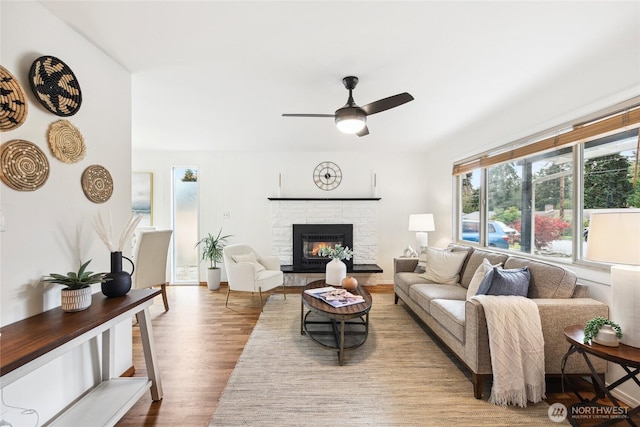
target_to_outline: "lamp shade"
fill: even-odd
[[[592,213],[590,219],[585,259],[618,264],[640,265],[640,210],[633,210],[626,212],[621,211]]]
[[[591,213],[587,243],[586,258],[590,260],[613,263],[611,267],[611,318],[620,325],[623,335],[620,342],[633,347],[640,348],[640,311],[638,307],[640,303],[640,245],[638,240],[640,235],[640,210],[630,210],[624,210],[595,213]]]
[[[433,214],[411,214],[409,220],[409,231],[424,232],[431,231],[435,230]]]

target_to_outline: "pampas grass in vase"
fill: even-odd
[[[117,297],[126,295],[131,287],[131,276],[135,268],[132,260],[122,255],[122,251],[126,244],[130,241],[137,226],[142,219],[142,215],[135,215],[132,213],[123,229],[118,242],[118,246],[114,246],[112,238],[113,234],[113,228],[111,218],[111,213],[109,212],[107,224],[99,212],[94,218],[93,225],[98,235],[105,244],[111,253],[111,272],[107,274],[107,281],[102,284],[102,292],[108,297]],[[132,268],[131,273],[122,270],[122,259],[124,258],[130,262]]]

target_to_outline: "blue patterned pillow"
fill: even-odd
[[[484,278],[480,284],[476,295],[514,295],[527,297],[530,281],[530,270],[526,267],[515,269],[503,269],[499,267],[494,267]]]

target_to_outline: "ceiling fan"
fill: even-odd
[[[346,105],[336,110],[334,114],[283,114],[282,117],[329,117],[334,118],[337,128],[344,133],[353,134],[360,136],[364,136],[370,134],[366,122],[366,117],[389,109],[397,107],[414,99],[413,96],[406,92],[375,101],[361,107],[355,104],[352,94],[359,80],[354,76],[346,76],[342,81],[346,89],[349,89],[349,96]]]

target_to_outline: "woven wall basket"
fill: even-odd
[[[38,100],[46,109],[59,116],[70,116],[74,114],[79,110],[82,100],[80,85],[71,69],[66,64],[56,57],[50,56],[42,56],[34,61],[31,67],[29,75],[29,82],[32,90]]]
[[[0,146],[0,178],[6,185],[15,190],[22,191],[34,191],[44,185],[48,178],[50,169],[49,164],[44,152],[34,144],[30,142],[22,140],[12,140],[5,143]]]
[[[49,144],[53,155],[58,159],[66,163],[75,163],[83,159],[86,153],[86,148],[82,134],[72,123],[67,120],[59,120],[49,125],[48,136]]]
[[[99,165],[91,165],[84,170],[81,180],[83,191],[88,199],[95,203],[104,203],[111,197],[113,190],[113,181],[111,176],[107,169]]]
[[[6,131],[15,129],[22,125],[26,118],[28,110],[28,106],[25,93],[18,81],[8,70],[0,65],[0,131]]]

